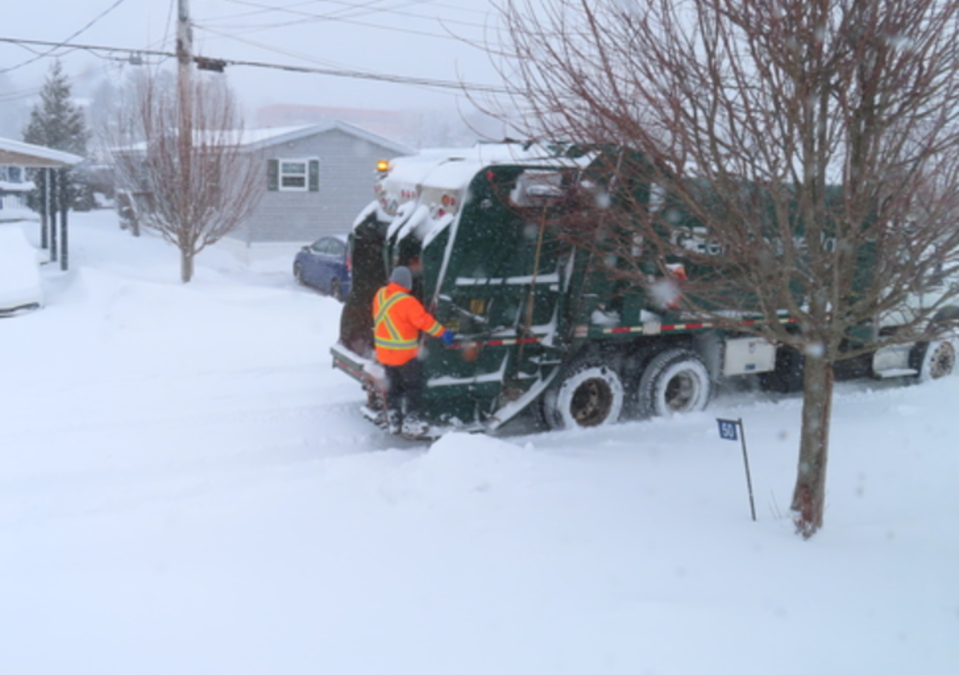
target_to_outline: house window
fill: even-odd
[[[307,191],[307,161],[303,160],[282,160],[280,163],[280,190],[301,191]]]
[[[319,159],[268,159],[266,176],[267,180],[267,189],[271,191],[300,191],[319,192]]]

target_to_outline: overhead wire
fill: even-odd
[[[368,10],[363,13],[386,12],[432,21],[439,21],[439,17],[402,11],[397,8],[427,3],[431,0],[415,0],[402,5],[381,6],[382,0],[370,0],[361,3],[349,2],[342,0],[314,0],[310,2],[299,2],[279,7],[266,5],[250,0],[226,0],[230,3],[254,8],[257,14],[273,11],[292,14],[300,18],[267,25],[260,23],[256,26],[236,25],[224,25],[222,21],[206,19],[193,22],[197,31],[212,36],[212,40],[226,40],[246,44],[268,52],[284,55],[308,62],[347,68],[354,72],[362,70],[331,61],[318,59],[299,53],[293,53],[263,42],[255,41],[242,36],[277,28],[307,23],[331,21],[352,24],[379,30],[398,32],[407,35],[417,35],[434,39],[465,42],[450,31],[446,33],[431,32],[415,28],[383,25],[354,19],[359,13],[343,14],[352,10]],[[322,14],[300,10],[303,6],[321,4],[341,5],[335,11]],[[463,27],[487,28],[481,24],[452,19],[448,20]]]
[[[206,29],[205,32],[210,34],[217,38],[231,39],[231,40],[277,54],[323,66],[357,70],[364,70],[351,67],[343,63],[327,59],[321,59],[299,52],[272,46],[252,39],[227,34],[223,34],[217,31]]]
[[[337,22],[383,30],[414,34],[440,39],[457,40],[453,35],[425,31],[419,28],[399,27],[359,20],[355,17],[373,14],[388,14],[427,21],[441,22],[441,16],[405,11],[392,7],[374,7],[376,0],[361,4],[340,0],[321,0],[326,4],[339,5],[340,9],[333,12],[323,13],[310,12],[295,8],[301,7],[304,3],[281,7],[272,7],[248,0],[225,0],[234,4],[258,8],[259,11],[293,15],[298,18],[267,24],[260,23],[256,25],[225,23],[225,17],[211,17],[204,19],[200,25],[211,26],[221,29],[244,29],[248,33],[314,22]],[[442,24],[467,28],[486,29],[485,24],[451,18],[442,18]],[[421,5],[423,2],[411,2],[400,6]],[[363,12],[345,13],[357,9],[368,10]],[[241,16],[236,14],[233,18]]]
[[[37,95],[42,91],[42,87],[35,87],[30,89],[17,91],[7,92],[0,95],[0,103],[4,103],[20,99],[31,98]]]
[[[251,12],[215,17],[210,17],[219,20],[227,20],[235,18],[243,18],[271,12],[286,13],[302,13],[319,17],[328,17],[340,15],[347,13],[356,16],[379,12],[393,11],[400,7],[405,7],[430,3],[431,0],[406,0],[400,4],[389,7],[378,6],[388,0],[366,0],[362,2],[337,2],[333,0],[306,0],[281,6],[264,4],[250,0],[222,0],[223,2],[253,8]],[[304,12],[298,8],[310,5],[319,5],[321,4],[332,4],[341,6],[326,12],[317,8],[316,12]]]
[[[495,93],[506,93],[505,88],[493,85],[378,73],[344,69],[321,68],[226,58],[195,57],[195,59],[204,58],[206,62],[213,61],[221,63],[225,66],[244,66],[295,72],[308,73],[359,79],[363,79],[446,89],[453,89]],[[166,51],[124,48],[112,46],[81,44],[71,43],[71,49],[92,52],[122,53],[122,54],[176,58],[176,53]],[[31,45],[48,46],[62,44],[52,42],[0,37],[0,42],[22,45]]]
[[[272,52],[325,67],[315,68],[246,60],[214,59],[227,64],[321,74],[332,76],[400,83],[432,89],[485,91],[494,93],[505,91],[500,86],[379,73],[288,51],[216,29],[203,21],[197,23],[194,19],[193,25],[196,30],[212,35],[214,39],[232,40]],[[438,18],[399,9],[413,5],[431,4],[431,0],[412,0],[403,4],[382,7],[383,0],[368,0],[359,3],[342,0],[304,0],[279,7],[265,5],[249,0],[224,0],[233,4],[255,8],[257,13],[284,12],[301,16],[298,20],[278,25],[302,24],[304,18],[320,21],[339,21],[374,28],[443,39],[457,39],[452,36],[405,28],[400,28],[352,20],[348,17],[384,12],[419,18],[436,20]],[[131,49],[93,45],[71,44],[72,39],[86,31],[126,0],[116,0],[113,4],[65,40],[57,42],[0,38],[0,42],[16,44],[25,49],[32,50],[34,45],[49,48],[44,51],[36,50],[35,57],[15,66],[0,71],[0,75],[48,56],[59,50],[85,51],[100,58],[120,60],[110,53],[126,54],[125,60],[132,61],[134,57],[154,56],[162,59],[175,58],[175,53],[154,48],[142,49]],[[333,4],[339,6],[324,15],[291,9],[318,4]],[[176,0],[171,0],[161,46],[167,44]],[[456,22],[465,26],[480,26],[469,22]],[[451,7],[437,2],[436,6]],[[249,32],[263,29],[254,27]]]
[[[252,46],[265,51],[290,57],[311,63],[348,69],[353,74],[363,72],[368,76],[375,75],[371,71],[352,67],[324,59],[319,59],[300,53],[296,53],[243,36],[276,28],[307,23],[336,22],[358,25],[374,29],[397,32],[444,40],[460,40],[451,33],[442,34],[415,28],[386,25],[358,20],[352,17],[374,13],[389,13],[437,22],[439,17],[405,11],[400,8],[428,4],[431,0],[419,0],[383,7],[383,0],[369,0],[360,3],[341,0],[314,0],[310,2],[298,2],[281,6],[267,5],[251,0],[226,0],[232,4],[253,8],[253,13],[259,15],[270,12],[293,14],[296,19],[266,25],[261,22],[254,26],[243,24],[224,24],[223,17],[194,20],[194,26],[198,32],[211,36],[213,40],[229,40]],[[315,11],[304,11],[304,7],[319,5],[339,5],[335,10],[320,14]],[[449,19],[454,23],[475,28],[486,27],[476,23]],[[488,85],[479,85],[488,89]]]
[[[240,18],[245,18],[273,12],[287,8],[299,7],[314,4],[319,0],[302,0],[298,2],[281,7],[262,5],[255,6],[259,8],[250,11],[222,16],[214,16],[208,18],[219,21],[222,20],[230,20]],[[227,2],[230,0],[223,0]]]
[[[69,42],[85,32],[122,4],[126,0],[116,0],[112,5],[92,19],[85,25],[62,41],[43,53],[38,54],[32,58],[18,64],[0,70],[0,74],[8,73],[19,69],[51,55],[59,49],[64,48],[69,46]]]
[[[322,66],[318,68],[290,65],[266,64],[256,61],[222,60],[225,64],[267,67],[293,72],[313,73],[355,79],[365,79],[403,84],[425,89],[439,89],[443,94],[456,95],[451,90],[471,90],[487,92],[498,92],[494,85],[473,84],[442,80],[378,73],[363,69],[352,68],[341,63],[313,58],[305,55],[268,46],[245,38],[233,37],[235,40],[279,54]]]

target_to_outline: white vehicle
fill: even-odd
[[[43,295],[39,272],[38,251],[29,243],[18,225],[0,225],[0,318],[39,308],[43,305]]]

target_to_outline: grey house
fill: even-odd
[[[309,242],[325,234],[347,233],[359,212],[373,199],[377,160],[415,153],[412,149],[343,122],[329,124],[273,129],[247,130],[243,150],[256,155],[263,166],[263,195],[255,213],[230,235],[231,239],[250,245],[264,243]]]

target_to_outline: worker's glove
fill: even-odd
[[[447,347],[452,346],[455,336],[453,332],[447,329],[441,336],[441,338]]]

